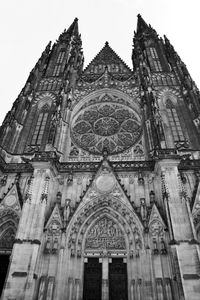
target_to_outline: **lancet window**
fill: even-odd
[[[169,98],[166,103],[166,106],[169,122],[172,132],[172,136],[173,134],[174,141],[183,141],[184,139],[184,135],[181,127],[180,120],[177,113],[176,109],[173,104],[170,100]]]
[[[64,58],[65,52],[63,51],[61,51],[58,56],[57,59],[57,63],[62,63]]]
[[[152,71],[157,72],[163,71],[162,70],[162,68],[159,58],[157,51],[155,47],[151,47],[147,48],[147,54],[150,65]]]
[[[65,53],[64,51],[61,51],[58,55],[56,62],[56,64],[54,68],[53,75],[54,76],[59,76],[61,71],[62,64],[64,59]]]
[[[31,144],[34,145],[40,145],[42,141],[42,139],[44,132],[48,116],[48,112],[47,111],[43,111],[39,114],[38,118],[34,132],[32,139],[32,140]]]

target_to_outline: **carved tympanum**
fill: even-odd
[[[125,241],[124,236],[122,231],[119,227],[113,220],[106,217],[100,219],[95,225],[91,227],[88,233],[86,240],[86,249],[125,249]]]

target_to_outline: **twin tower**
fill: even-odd
[[[167,38],[161,39],[155,30],[138,15],[137,29],[134,35],[132,57],[133,69],[129,68],[107,43],[84,70],[83,65],[84,60],[77,18],[67,30],[63,32],[53,46],[49,43],[31,72],[24,87],[5,118],[0,130],[0,286],[3,300],[196,300],[200,299],[200,137],[200,94],[185,65]]]

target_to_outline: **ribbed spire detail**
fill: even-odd
[[[75,18],[73,22],[67,30],[65,29],[61,35],[59,37],[58,41],[61,42],[68,42],[70,37],[74,35],[78,36],[79,35],[78,24],[78,18]]]
[[[149,34],[153,34],[153,35],[157,36],[157,32],[152,28],[150,24],[148,25],[139,13],[138,15],[137,18],[138,16],[137,29],[136,34],[139,35],[143,34],[144,32]]]

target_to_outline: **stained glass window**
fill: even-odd
[[[60,53],[59,53],[57,58],[55,68],[54,66],[53,76],[59,76],[61,71],[62,64],[64,59],[65,53],[65,51],[60,51]]]
[[[153,71],[157,72],[162,71],[162,67],[158,56],[157,49],[156,51],[155,47],[150,47],[146,49],[147,53],[147,54],[150,66],[152,71]]]
[[[179,118],[176,110],[174,106],[170,100],[168,98],[166,105],[168,116],[169,122],[171,127],[172,133],[174,140],[174,141],[178,141],[182,140],[183,142],[184,138],[184,135],[181,126]]]
[[[36,125],[35,130],[33,135],[31,144],[34,145],[40,145],[42,141],[42,138],[44,133],[46,122],[47,122],[48,112],[41,112],[39,115]]]

